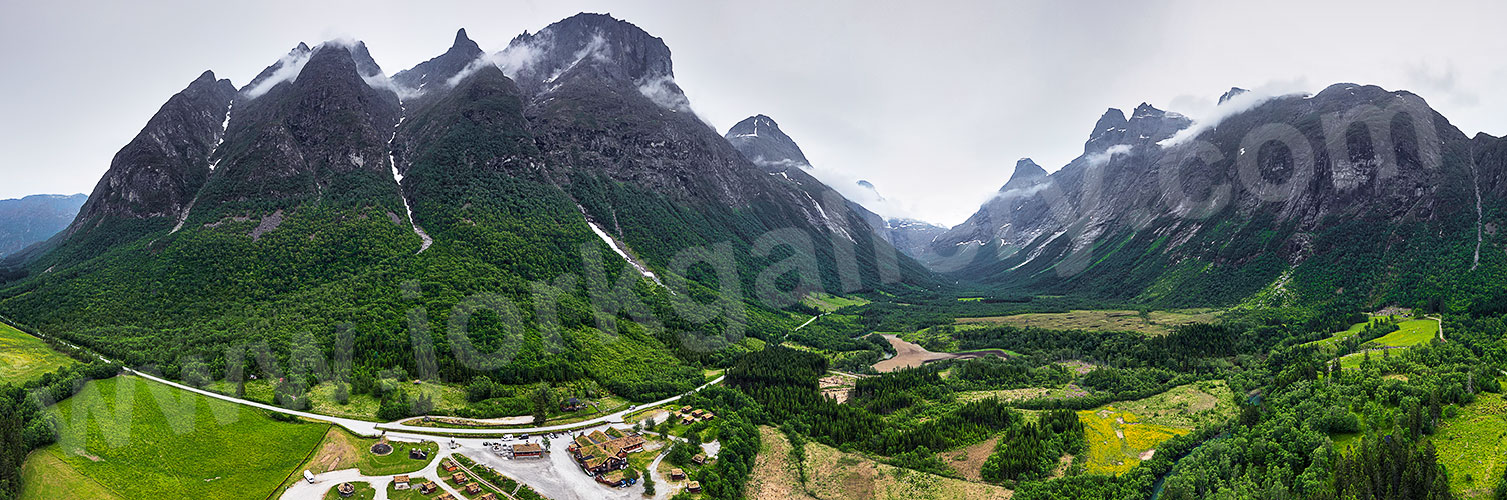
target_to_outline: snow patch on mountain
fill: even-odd
[[[605,231],[594,221],[591,218],[584,208],[578,205],[581,212],[590,229],[615,253],[629,263],[637,271],[643,276],[653,281],[661,286],[664,286],[659,277],[645,266],[644,264],[626,252],[614,237]]]
[[[406,109],[400,101],[400,109],[402,113],[394,127],[394,131],[389,141],[389,161],[394,180],[397,185],[399,194],[404,206],[406,214],[413,230],[421,239],[421,247],[417,253],[422,253],[430,247],[434,241],[416,222],[410,202],[402,186],[403,177],[396,164],[394,151],[396,138],[398,129],[406,118]]]

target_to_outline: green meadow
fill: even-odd
[[[260,410],[224,402],[135,377],[125,376],[90,382],[79,394],[50,408],[58,420],[59,442],[33,454],[25,467],[27,488],[23,498],[172,498],[227,499],[262,498],[273,492],[302,463],[327,432],[329,424],[277,422]],[[88,478],[84,480],[56,481],[57,477]]]
[[[73,359],[54,350],[42,340],[20,331],[4,323],[0,323],[0,383],[20,384],[61,367],[77,363]]]

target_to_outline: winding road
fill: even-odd
[[[373,437],[389,431],[403,432],[434,436],[494,435],[507,433],[522,434],[557,432],[596,426],[600,424],[622,422],[628,414],[677,401],[687,395],[724,381],[725,374],[686,393],[588,420],[564,424],[517,428],[447,428],[406,425],[398,421],[385,423],[338,417],[287,409],[192,387],[126,368],[126,372],[160,383],[213,398],[266,410],[288,414],[312,420],[326,422],[341,426],[358,435]]]

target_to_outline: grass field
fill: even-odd
[[[1001,487],[938,476],[881,464],[861,455],[847,453],[813,442],[805,445],[807,480],[805,487],[801,485],[797,465],[790,456],[790,445],[781,432],[769,427],[761,427],[761,449],[757,456],[753,472],[745,489],[745,496],[749,498],[812,499],[834,500],[847,499],[941,499],[998,500],[1011,498],[1011,491]],[[671,485],[657,485],[663,489]]]
[[[1429,341],[1437,337],[1439,329],[1439,323],[1431,319],[1421,319],[1405,321],[1399,324],[1399,330],[1388,334],[1374,341],[1382,345],[1392,347],[1408,347]]]
[[[1381,346],[1387,349],[1364,349],[1359,352],[1351,353],[1340,358],[1342,369],[1351,369],[1358,368],[1363,362],[1367,351],[1373,360],[1378,360],[1385,356],[1401,354],[1397,349],[1410,347],[1431,341],[1437,337],[1441,325],[1436,320],[1430,319],[1407,320],[1399,324],[1399,330],[1388,334],[1369,343]]]
[[[92,479],[82,475],[58,457],[56,450],[46,449],[34,452],[26,459],[22,471],[24,482],[23,489],[19,498],[23,500],[51,500],[65,498],[80,500],[115,500],[123,498]]]
[[[848,297],[836,296],[825,293],[808,295],[801,303],[823,312],[833,312],[843,307],[868,304],[870,301],[859,297]]]
[[[428,465],[439,450],[439,444],[428,441],[416,444],[399,442],[394,441],[389,443],[393,446],[393,451],[389,455],[381,456],[373,454],[369,451],[371,445],[375,444],[378,440],[357,439],[357,456],[356,467],[365,475],[378,476],[400,474],[419,470]],[[409,451],[412,447],[424,450],[430,459],[426,460],[416,460],[409,457]]]
[[[1327,338],[1307,343],[1302,345],[1324,346],[1337,344],[1340,341],[1361,333],[1369,323],[1369,321],[1354,324],[1349,328],[1343,331],[1337,332]]]
[[[77,363],[73,359],[54,350],[42,340],[20,331],[4,323],[0,323],[0,383],[23,383],[60,367]]]
[[[1223,380],[1205,381],[1176,387],[1160,394],[1139,400],[1116,403],[1116,408],[1136,415],[1141,422],[1177,428],[1194,429],[1204,425],[1221,421],[1235,415],[1236,409],[1230,389]]]
[[[955,322],[964,323],[1006,324],[1019,327],[1033,327],[1057,330],[1132,331],[1155,335],[1166,335],[1175,327],[1192,323],[1209,323],[1215,321],[1219,315],[1217,311],[1206,309],[1190,309],[1170,311],[1152,311],[1143,319],[1139,311],[1123,310],[1074,310],[1064,313],[1030,313],[1005,316],[957,318]]]
[[[1460,499],[1488,499],[1507,466],[1507,404],[1501,395],[1482,392],[1475,402],[1462,408],[1455,417],[1445,420],[1432,438],[1440,461],[1449,473],[1451,491]]]
[[[27,483],[45,483],[70,474],[86,477],[122,498],[180,498],[227,499],[262,498],[276,490],[314,448],[327,431],[329,424],[275,422],[259,410],[228,403],[136,378],[123,376],[89,383],[81,393],[52,407],[59,424],[60,442],[32,455]],[[46,484],[38,486],[32,498],[82,498],[71,491],[76,481],[68,481],[69,494],[49,497]],[[49,461],[44,453],[57,458],[57,462]]]
[[[1114,406],[1106,406],[1098,409],[1078,412],[1079,419],[1083,423],[1088,450],[1079,460],[1090,474],[1122,474],[1153,455],[1155,447],[1170,438],[1189,433],[1190,429],[1172,427],[1144,422],[1136,414],[1118,409]]]

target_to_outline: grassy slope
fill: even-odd
[[[19,500],[51,500],[63,498],[78,500],[117,500],[123,498],[91,478],[84,476],[58,457],[56,450],[47,449],[34,452],[25,461],[22,473],[25,482]]]
[[[1224,380],[1202,382],[1175,387],[1163,393],[1140,400],[1116,403],[1117,408],[1136,414],[1142,421],[1162,425],[1192,429],[1233,416],[1237,412],[1230,391]]]
[[[1420,319],[1401,322],[1398,331],[1390,333],[1372,342],[1386,347],[1399,348],[1407,348],[1436,339],[1440,325],[1437,321],[1430,319]],[[1345,369],[1357,368],[1364,361],[1366,350],[1360,352],[1352,353],[1341,358],[1341,366]],[[1373,350],[1369,355],[1374,359],[1379,359],[1383,356],[1391,353],[1378,352]]]
[[[1431,319],[1417,319],[1403,322],[1399,324],[1400,330],[1388,334],[1375,341],[1380,344],[1392,347],[1407,347],[1426,342],[1436,337],[1439,329],[1439,323]]]
[[[1460,499],[1488,499],[1507,465],[1507,405],[1502,395],[1482,392],[1475,402],[1462,408],[1455,417],[1445,420],[1432,440],[1435,445],[1439,459],[1449,472],[1451,489]]]
[[[346,405],[339,404],[335,398],[336,384],[327,382],[315,385],[308,391],[312,413],[371,421],[377,421],[378,400],[369,394],[350,394]],[[422,394],[428,394],[435,403],[435,412],[455,411],[466,406],[465,389],[457,384],[426,382],[418,385],[403,383],[398,387],[411,398],[416,398]],[[274,383],[266,379],[250,380],[245,385],[244,399],[275,405]],[[224,380],[210,383],[207,390],[227,395],[235,395],[235,387]]]
[[[61,367],[77,363],[70,358],[55,351],[42,340],[22,332],[4,323],[0,323],[0,383],[8,383],[19,384]]]
[[[175,498],[234,499],[263,496],[275,490],[316,445],[329,427],[325,424],[275,422],[257,410],[215,400],[130,376],[92,382],[79,394],[55,406],[61,436],[59,443],[44,450],[78,473],[127,498]]]
[[[804,304],[824,312],[832,312],[844,307],[868,304],[870,301],[860,297],[855,297],[836,296],[826,293],[816,293],[808,296],[800,301]]]
[[[1362,332],[1369,323],[1369,321],[1354,324],[1349,328],[1343,331],[1334,333],[1331,337],[1307,343],[1302,345],[1333,345],[1344,339],[1354,336]]]
[[[972,500],[1009,499],[1012,492],[1001,487],[948,478],[877,463],[860,455],[847,453],[813,442],[806,444],[807,485],[802,489],[794,464],[790,459],[790,444],[778,430],[761,426],[761,448],[744,494],[750,498],[837,499],[947,499],[964,498]]]

